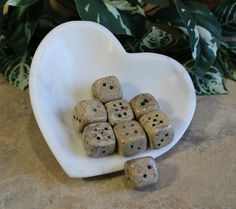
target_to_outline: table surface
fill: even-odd
[[[0,209],[53,209],[98,208],[147,209],[157,208],[166,209],[236,209],[236,82],[226,81],[230,91],[230,95],[210,96],[198,96],[197,101],[197,108],[192,123],[183,138],[174,149],[157,159],[160,177],[158,185],[154,188],[144,191],[137,191],[127,188],[123,182],[123,172],[116,173],[84,179],[73,179],[68,177],[60,167],[45,142],[40,132],[32,112],[28,91],[22,92],[11,86],[1,77],[0,78],[0,165]]]

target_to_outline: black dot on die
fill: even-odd
[[[122,117],[122,115],[120,114],[118,114],[118,117]]]
[[[125,112],[122,114],[127,115],[127,113]]]
[[[104,128],[106,131],[110,129],[107,127]]]
[[[147,174],[143,174],[143,178],[147,178]]]
[[[161,139],[161,142],[165,141],[163,140],[165,139]]]
[[[163,123],[162,119],[160,122],[161,123]]]
[[[161,144],[160,143],[156,146],[160,146]]]
[[[165,134],[165,137],[169,136],[168,135],[168,134],[169,133]]]
[[[100,140],[100,137],[99,136],[95,139]]]
[[[104,88],[106,85],[106,83],[103,83]]]
[[[110,86],[111,91],[113,88],[113,86]]]
[[[148,165],[148,169],[151,169],[153,167],[150,165]]]

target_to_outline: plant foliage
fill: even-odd
[[[216,8],[214,12],[216,16],[216,17],[220,24],[222,28],[223,34],[231,35],[235,35],[236,31],[236,1],[234,0],[229,0],[225,1]]]
[[[23,90],[28,88],[28,75],[33,54],[37,46],[44,36],[53,28],[59,24],[68,21],[78,19],[93,21],[103,25],[113,32],[121,42],[128,52],[149,52],[165,54],[174,58],[183,64],[190,75],[194,84],[197,94],[203,95],[216,94],[226,94],[228,91],[224,83],[224,77],[234,80],[236,80],[236,43],[233,41],[229,42],[225,42],[225,36],[236,36],[236,4],[235,0],[225,0],[214,9],[208,9],[206,5],[195,1],[181,0],[164,1],[160,0],[70,0],[70,8],[77,10],[77,14],[65,17],[53,9],[48,0],[0,0],[0,71],[6,79],[13,85]],[[60,6],[64,6],[65,2],[57,0],[57,3],[63,2]]]

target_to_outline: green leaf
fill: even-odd
[[[8,0],[7,3],[8,5],[20,7],[23,6],[28,6],[33,4],[37,2],[39,0]]]
[[[44,38],[47,33],[51,30],[58,25],[72,20],[71,17],[65,17],[63,16],[54,9],[53,8],[49,1],[44,1],[44,8],[43,12],[38,21],[38,24],[36,29],[35,32],[34,38],[36,37],[41,40],[43,38]]]
[[[219,50],[217,59],[220,65],[221,65],[222,71],[226,77],[230,78],[231,79],[236,81],[236,44],[235,42],[227,43],[222,42],[221,46]]]
[[[25,6],[17,8],[13,8],[13,12],[9,14],[7,24],[7,28],[6,37],[13,50],[18,54],[24,54],[26,51],[29,43],[37,25],[38,21],[39,18],[43,10],[43,1],[40,1],[30,6]]]
[[[195,2],[190,2],[184,5],[181,0],[173,0],[173,1],[182,20],[189,36],[191,51],[192,49],[192,56],[195,61],[195,66],[197,70],[198,76],[203,76],[204,74],[215,61],[217,55],[217,51],[221,41],[221,32],[220,27],[216,19],[213,15],[209,9],[203,5],[199,3]]]
[[[172,25],[180,28],[186,35],[187,33],[187,29],[186,29],[183,21],[177,11],[176,8],[171,6],[172,7],[165,8],[161,8],[163,9],[159,10],[154,14],[150,17],[150,20],[154,22],[165,21],[167,21],[169,25]]]
[[[28,79],[31,61],[32,61],[32,57],[28,55],[27,51],[25,54],[21,56],[15,55],[9,56],[5,59],[3,61],[3,75],[4,77],[9,83],[18,88],[21,90],[26,90],[28,87]]]
[[[0,39],[0,71],[3,75],[6,80],[11,84],[22,90],[24,90],[28,88],[28,79],[30,66],[32,58],[29,54],[28,52],[20,56],[14,54],[7,42],[4,36],[1,36]]]
[[[230,35],[235,35],[236,33],[236,1],[234,0],[229,0],[225,1],[216,7],[215,11],[214,12],[216,17],[222,28],[222,30],[223,34]]]
[[[188,41],[185,35],[175,28],[174,27],[162,24],[154,24],[150,29],[140,40],[136,40],[136,43],[129,43],[128,46],[130,46],[130,50],[127,51],[136,52],[152,52],[157,53],[172,54],[172,56],[183,54],[186,50],[189,51]]]
[[[9,56],[9,55],[13,54],[13,52],[8,43],[5,37],[6,36],[0,35],[0,73],[2,73],[2,60],[6,58],[5,57]]]
[[[139,36],[143,33],[145,24],[145,17],[144,12],[137,0],[129,0],[131,1],[123,0],[112,1],[110,0],[75,0],[76,6],[81,18],[84,20],[94,21],[103,25],[109,29],[116,34],[123,34],[130,35]]]
[[[192,79],[193,83],[195,87],[195,90],[198,95],[208,95],[223,94],[227,94],[228,92],[227,88],[225,87],[224,80],[219,63],[215,62],[214,65],[212,65],[209,71],[205,73],[203,77],[199,77],[195,72],[196,70],[194,64],[195,64],[193,59],[191,59],[183,63],[183,64],[188,71]]]
[[[14,54],[9,45],[7,41],[5,36],[4,35],[0,35],[0,73],[3,73],[3,60],[8,56],[11,54]]]

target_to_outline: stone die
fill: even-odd
[[[120,83],[117,77],[113,76],[109,76],[97,80],[93,83],[92,88],[92,93],[95,99],[97,99],[103,103],[105,103],[114,100],[121,99],[122,95],[122,91]]]
[[[111,154],[115,151],[116,145],[116,141],[114,133],[112,128],[109,123],[103,122],[98,122],[100,123],[95,123],[87,125],[84,129],[83,134],[83,138],[86,151],[89,157],[95,157],[93,158],[106,156]]]
[[[108,120],[112,126],[114,126],[120,123],[127,121],[133,120],[134,116],[132,109],[128,101],[119,99],[121,100],[117,100],[111,101],[105,104],[105,105],[107,112],[108,116]]]
[[[76,130],[82,132],[83,129],[86,125],[97,122],[103,122],[107,121],[107,114],[104,106],[100,101],[96,100],[83,100],[76,105],[73,112],[73,124]]]
[[[148,186],[154,185],[157,183],[158,179],[158,172],[156,164],[154,158],[150,157],[140,157],[142,158],[137,158],[132,160],[126,161],[124,167],[125,178],[127,182],[128,186],[129,186],[135,189],[140,189],[145,188]]]
[[[174,130],[171,124],[170,123],[168,116],[164,113],[160,111],[153,111],[148,113],[141,117],[139,121],[141,125],[144,129],[147,135],[149,140],[150,146],[153,149],[158,149],[168,144],[173,140],[174,136]]]
[[[137,121],[129,121],[121,123],[114,127],[114,133],[115,133],[118,145],[118,151],[120,155],[125,156],[131,156],[145,151],[147,146],[147,138],[145,133],[143,129]]]
[[[134,112],[136,118],[138,119],[142,116],[147,113],[155,110],[159,110],[159,105],[157,101],[151,94],[147,93],[143,93],[141,94],[140,94],[131,99],[130,104]]]

